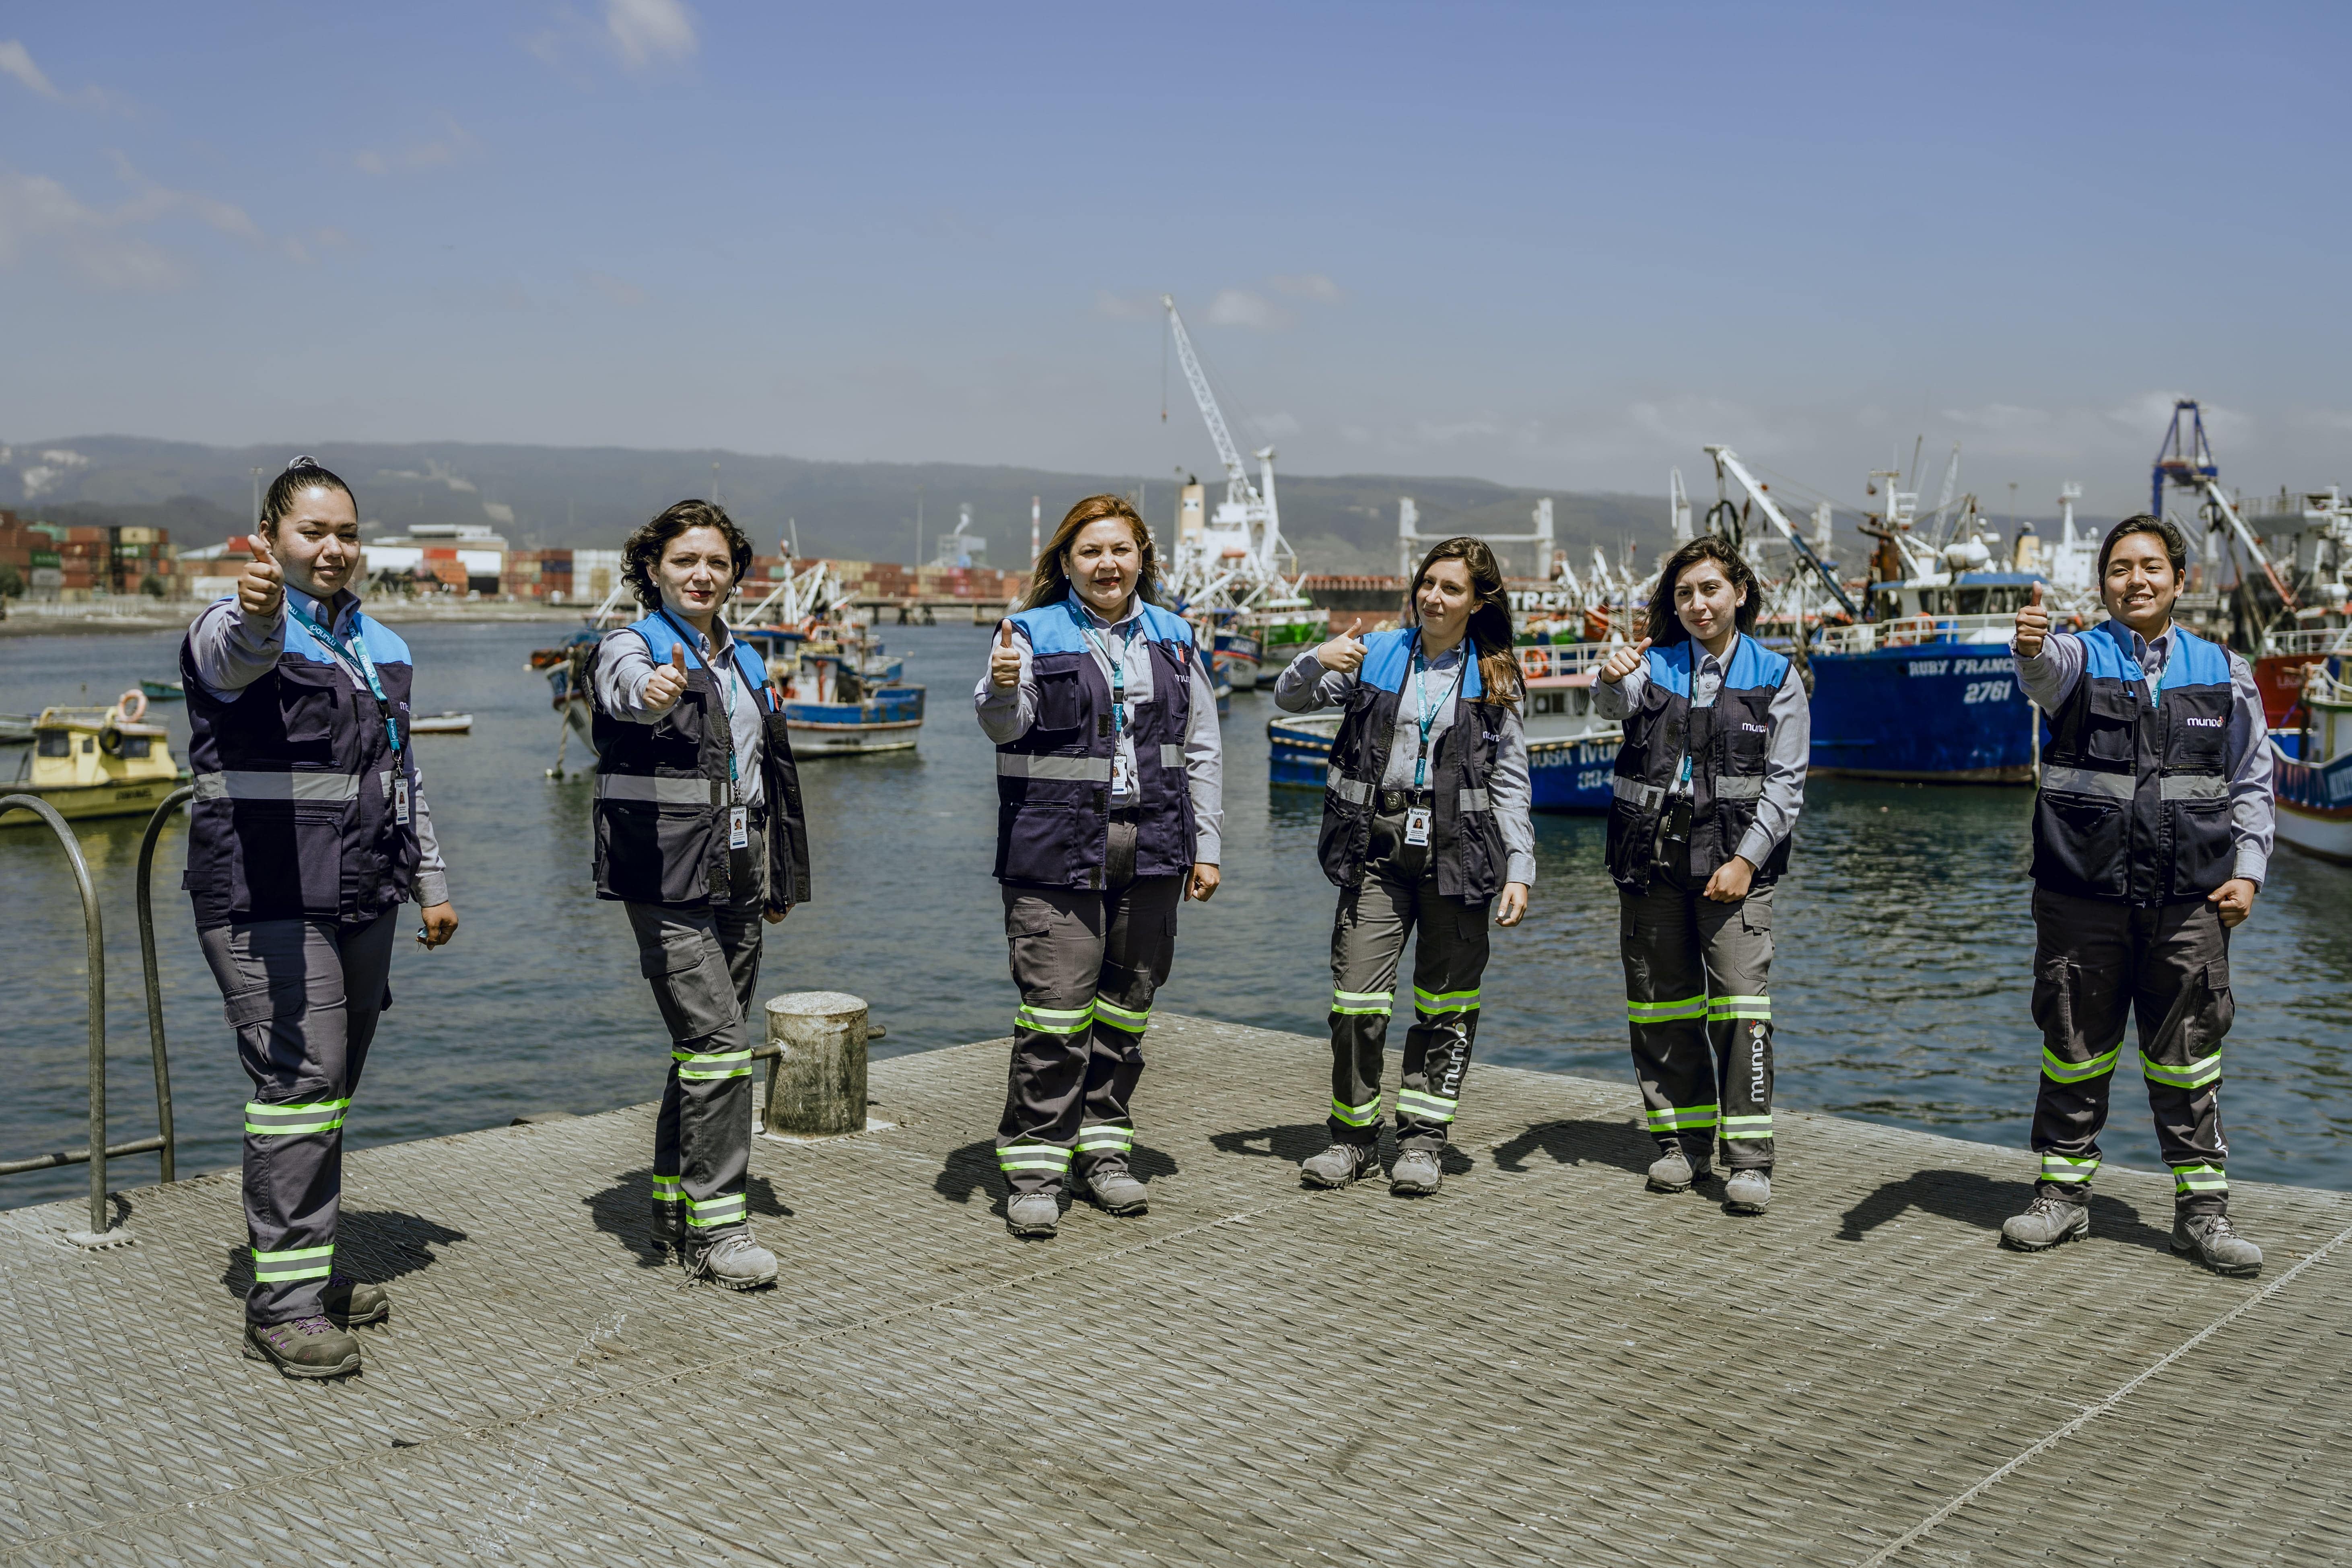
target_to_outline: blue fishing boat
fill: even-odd
[[[927,688],[902,682],[903,659],[889,658],[880,644],[866,644],[862,626],[817,624],[803,627],[760,626],[733,628],[738,637],[760,650],[779,691],[795,755],[857,754],[913,749],[925,716]]]
[[[2312,856],[2341,864],[2352,864],[2352,681],[2346,679],[2347,658],[2332,658],[2307,668],[2302,683],[2304,723],[2297,729],[2271,731],[2279,840]]]
[[[2033,780],[2039,718],[2016,681],[2008,647],[2017,611],[2038,584],[2051,599],[2049,580],[2037,574],[1981,571],[1935,580],[1876,584],[1871,589],[1872,619],[1822,630],[1809,650],[1812,676],[1811,772],[1816,773],[1918,782],[2021,784]]]
[[[1591,710],[1591,689],[1596,671],[1612,646],[1595,643],[1521,647],[1516,650],[1527,691],[1521,709],[1529,751],[1532,808],[1547,812],[1606,813],[1612,801],[1611,775],[1622,740],[1622,728]],[[1337,711],[1278,715],[1269,721],[1269,783],[1276,787],[1325,788],[1330,751],[1342,718]]]

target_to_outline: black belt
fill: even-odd
[[[1414,807],[1433,808],[1433,793],[1430,791],[1383,789],[1379,792],[1379,809],[1381,815],[1399,816]]]
[[[1113,823],[1134,825],[1139,823],[1140,814],[1139,806],[1111,807],[1108,813],[1108,820]]]

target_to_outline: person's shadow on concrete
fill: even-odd
[[[428,1268],[440,1260],[431,1248],[468,1240],[468,1234],[406,1212],[345,1208],[338,1215],[335,1241],[334,1276],[367,1283],[386,1284]],[[250,1247],[231,1247],[220,1279],[225,1289],[239,1302],[245,1301],[254,1276]]]
[[[1870,1232],[1914,1209],[1998,1234],[2003,1220],[2023,1210],[2032,1199],[2032,1184],[1956,1170],[1932,1169],[1884,1184],[1844,1212],[1837,1240],[1863,1242]],[[2170,1231],[2146,1224],[2135,1206],[2111,1195],[2095,1194],[2091,1200],[2092,1237],[2161,1251],[2169,1250]]]
[[[1231,1131],[1212,1134],[1212,1146],[1224,1153],[1275,1160],[1293,1165],[1317,1153],[1331,1142],[1325,1124],[1284,1124],[1251,1130]]]
[[[1564,1120],[1532,1125],[1519,1135],[1496,1147],[1493,1158],[1498,1171],[1526,1173],[1529,1156],[1540,1152],[1560,1165],[1605,1164],[1632,1173],[1644,1173],[1659,1156],[1658,1144],[1642,1127],[1622,1121]]]

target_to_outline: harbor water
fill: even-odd
[[[593,898],[589,868],[590,777],[576,742],[557,782],[558,719],[524,658],[569,626],[425,622],[402,627],[416,654],[418,710],[470,710],[473,732],[415,742],[463,927],[451,947],[427,953],[403,936],[383,1023],[348,1126],[355,1147],[478,1129],[534,1112],[601,1110],[657,1096],[668,1053],[621,910]],[[2027,789],[1887,785],[1824,778],[1811,783],[1792,871],[1779,895],[1774,1000],[1781,1102],[2012,1147],[2021,1195],[2040,1039],[2031,1022]],[[804,762],[816,899],[768,932],[764,989],[840,988],[866,996],[889,1034],[877,1057],[1006,1035],[1014,1007],[994,882],[992,752],[969,715],[968,692],[985,662],[985,627],[881,630],[931,695],[930,718],[916,752]],[[2352,1189],[2352,872],[2284,852],[2231,954],[2238,1021],[2225,1050],[2224,1123],[2234,1172],[2250,1178]],[[1266,787],[1268,694],[1242,693],[1228,721],[1224,886],[1212,904],[1183,906],[1175,970],[1159,1006],[1314,1036],[1325,1029],[1331,891],[1313,857],[1319,795]],[[1527,926],[1496,934],[1478,1042],[1480,1060],[1621,1079],[1631,1095],[1614,891],[1602,870],[1600,819],[1547,816],[1537,819],[1539,878]],[[84,1142],[83,929],[71,877],[47,830],[21,815],[0,827],[0,1161]],[[179,888],[185,817],[167,829],[156,860],[159,942],[184,1175],[234,1165],[247,1088]],[[78,824],[106,917],[112,1142],[154,1131],[132,887],[142,818]],[[109,700],[142,678],[176,678],[174,633],[0,640],[0,712]],[[2112,1163],[2158,1166],[2141,1083],[2127,1050],[2105,1148]],[[79,1167],[0,1179],[0,1206],[72,1195],[88,1185]],[[153,1155],[118,1162],[113,1186],[153,1180]],[[184,761],[185,709],[156,709]],[[1312,1122],[1320,1106],[1268,1106],[1268,1115]],[[1138,1098],[1143,1140],[1150,1141],[1151,1078]],[[0,749],[0,782],[13,776],[23,749]]]

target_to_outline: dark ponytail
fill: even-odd
[[[258,525],[265,535],[274,537],[278,523],[293,510],[296,496],[310,488],[326,488],[341,491],[356,504],[356,498],[343,480],[306,454],[295,457],[271,482],[264,497]]]

